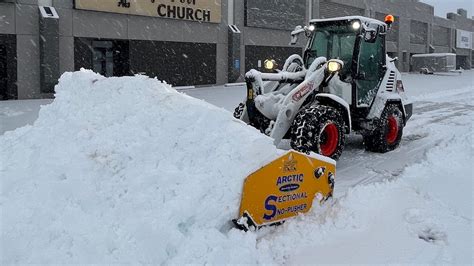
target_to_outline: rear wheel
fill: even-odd
[[[366,150],[370,151],[384,153],[396,149],[400,144],[403,133],[403,115],[401,109],[396,105],[387,105],[382,114],[380,120],[376,124],[376,129],[370,134],[364,136],[364,143]]]
[[[291,145],[293,149],[303,152],[308,153],[311,151],[337,160],[340,156],[344,147],[345,139],[344,129],[345,127],[344,121],[342,116],[338,110],[332,107],[320,105],[314,105],[300,111],[300,112],[295,119],[291,131]]]

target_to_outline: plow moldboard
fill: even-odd
[[[320,193],[324,199],[331,195],[334,187],[335,166],[335,162],[325,157],[320,156],[316,158],[294,151],[289,152],[273,161],[250,175],[246,179],[244,183],[239,215],[251,219],[248,224],[252,223],[256,226],[260,226],[277,223],[301,213],[305,213],[310,210],[315,196]]]

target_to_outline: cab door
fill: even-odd
[[[385,73],[386,69],[385,42],[385,36],[377,34],[376,39],[367,41],[362,38],[360,42],[357,70],[355,77],[356,91],[356,107],[370,107],[378,91],[379,85]]]

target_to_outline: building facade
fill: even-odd
[[[467,12],[461,9],[456,13],[450,13],[444,18],[434,16],[434,7],[415,0],[178,0],[0,0],[0,99],[24,99],[53,97],[55,84],[62,73],[87,68],[107,76],[117,76],[143,74],[156,77],[176,86],[220,84],[242,80],[245,72],[253,68],[262,70],[264,59],[272,58],[281,64],[289,55],[303,52],[304,39],[294,46],[289,45],[289,34],[296,25],[304,25],[312,18],[325,18],[354,15],[361,15],[382,20],[386,14],[393,14],[397,20],[387,38],[387,51],[390,56],[399,58],[397,64],[401,71],[410,71],[411,55],[423,53],[456,53],[458,68],[470,69],[473,61],[473,42],[474,20],[467,17]]]

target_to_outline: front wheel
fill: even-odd
[[[344,120],[340,112],[336,109],[332,107],[321,105],[314,105],[300,111],[300,112],[295,119],[291,131],[291,145],[293,149],[303,152],[308,153],[311,151],[331,158],[335,160],[339,158],[343,150],[345,142],[345,136],[344,131],[345,125]]]
[[[376,129],[370,134],[364,136],[364,143],[366,150],[370,151],[384,153],[396,149],[399,145],[401,141],[403,133],[403,116],[402,112],[398,106],[392,104],[386,106],[380,118],[376,123]]]

